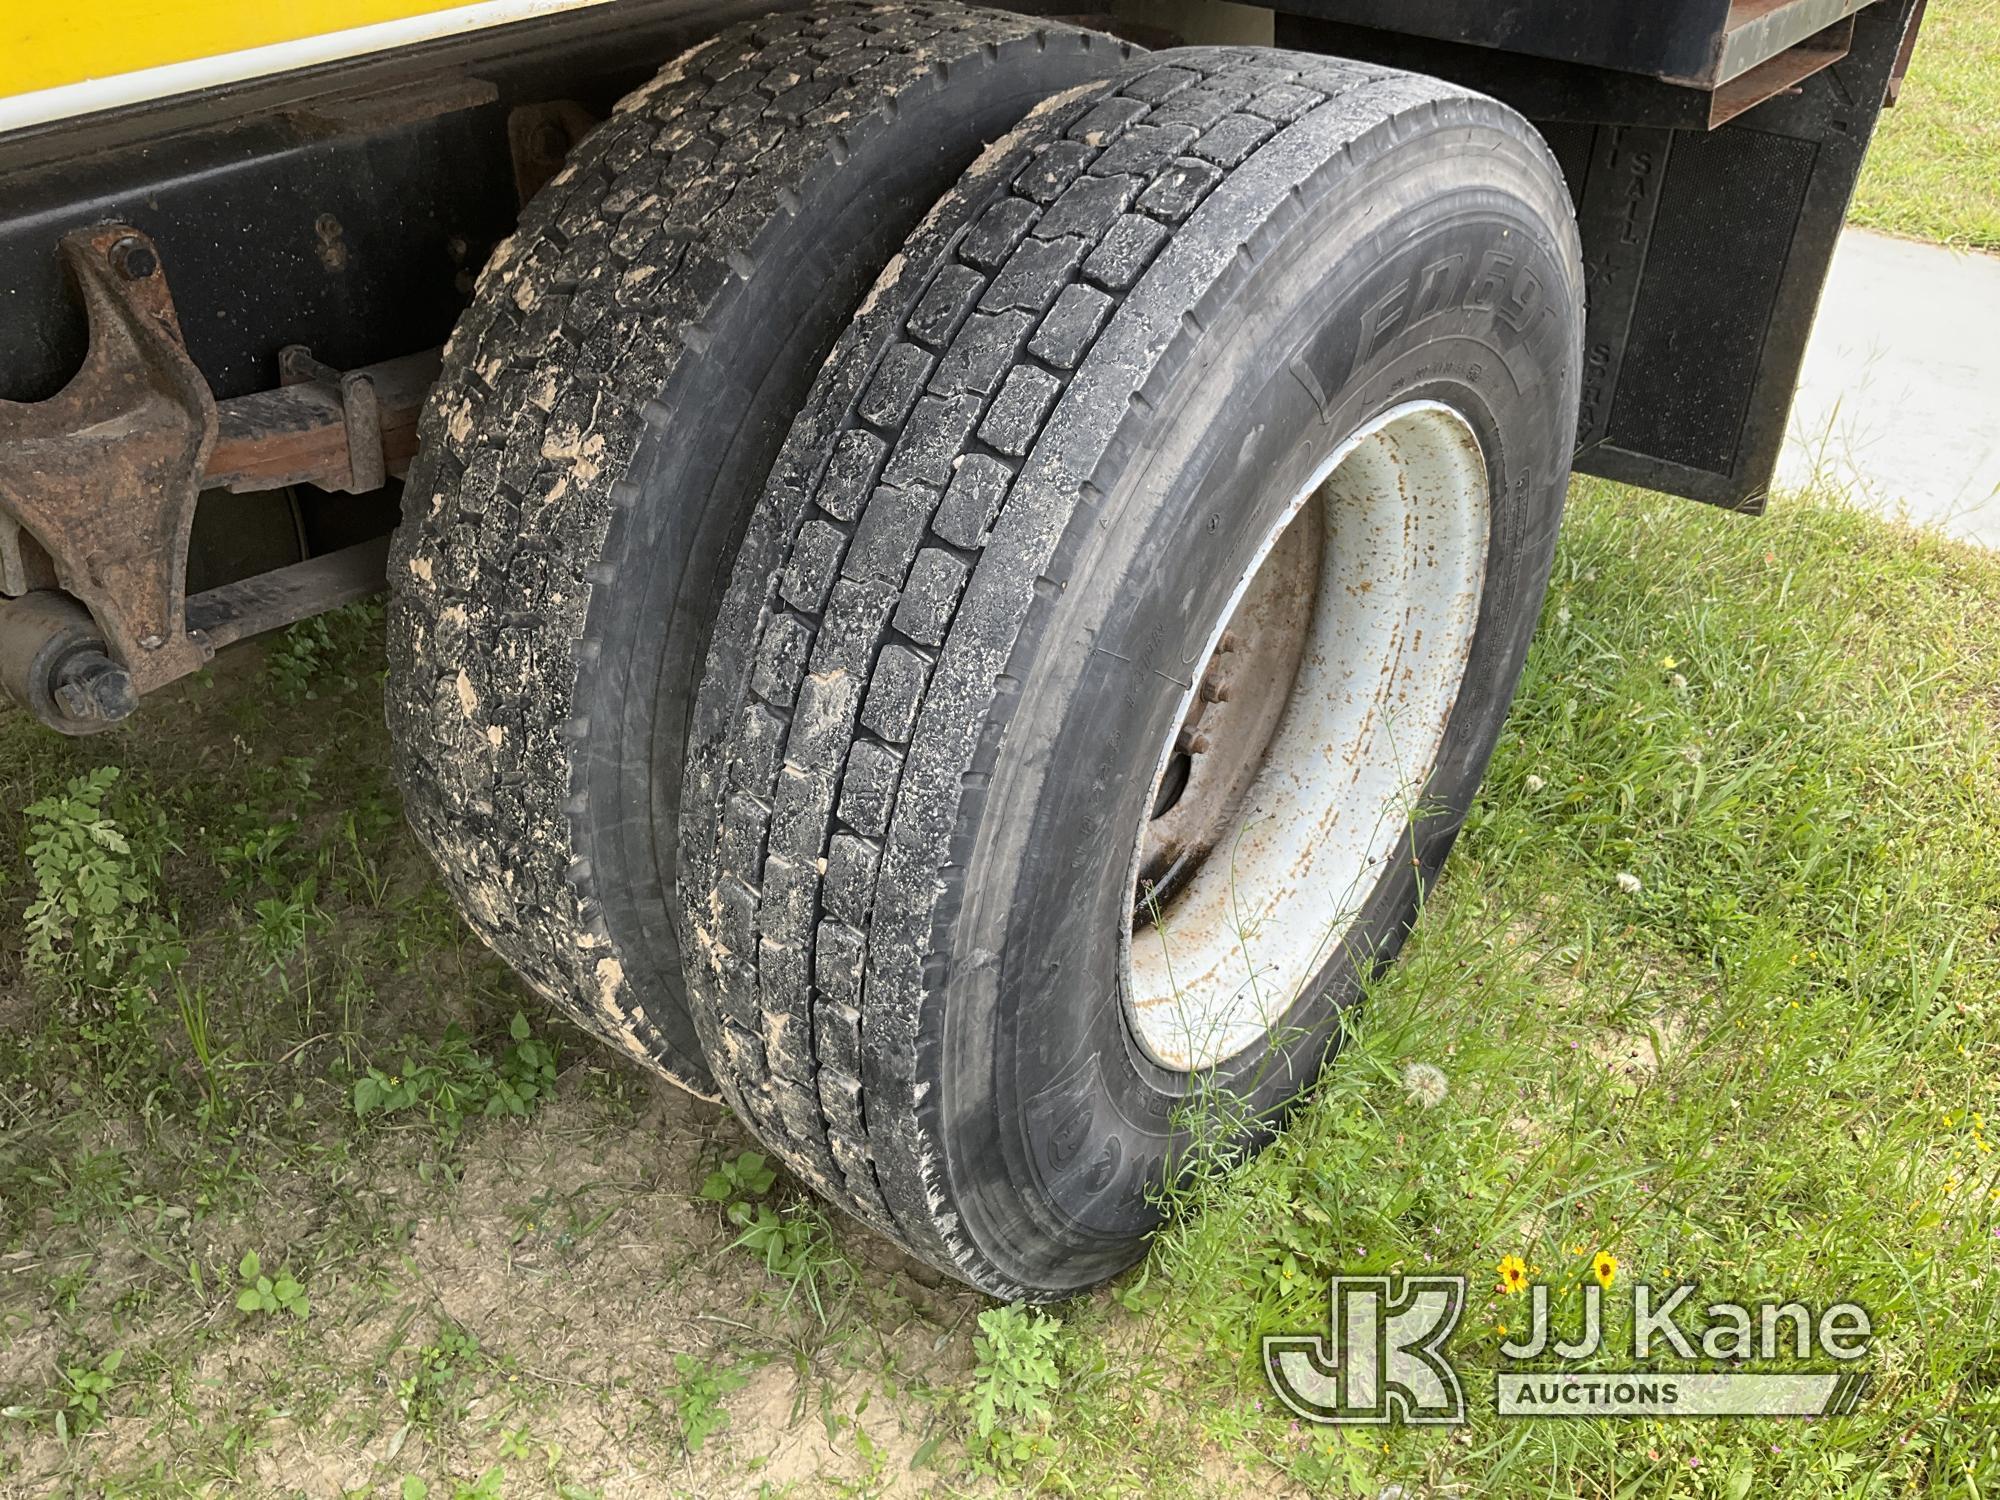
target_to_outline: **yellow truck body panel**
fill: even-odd
[[[599,4],[608,0],[280,0],[123,0],[47,5],[16,0],[0,6],[0,131],[38,124],[315,65]]]

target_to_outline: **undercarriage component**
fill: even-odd
[[[64,237],[61,250],[86,305],[92,334],[83,367],[58,395],[37,404],[0,403],[0,506],[15,524],[6,543],[20,577],[27,574],[23,532],[53,564],[54,583],[90,610],[110,656],[124,667],[139,694],[200,667],[207,655],[187,635],[183,609],[186,554],[199,480],[216,433],[215,404],[206,384],[186,354],[159,258],[148,239],[123,225],[102,225]]]
[[[598,116],[576,101],[564,99],[517,107],[508,113],[507,134],[518,200],[524,207],[562,167],[570,152],[598,122]]]
[[[187,606],[188,627],[213,650],[365,598],[382,590],[390,539],[385,536],[284,567],[251,576],[189,598]]]
[[[217,439],[201,481],[202,488],[252,493],[302,483],[338,493],[365,493],[405,473],[417,447],[417,425],[423,402],[439,368],[439,352],[430,350],[344,373],[324,366],[300,346],[289,346],[280,353],[281,386],[219,403]]]
[[[95,733],[130,715],[138,700],[129,673],[105,654],[98,628],[87,610],[66,594],[44,589],[0,604],[0,683],[7,695],[50,727],[72,735]]]
[[[185,591],[189,536],[197,499],[204,488],[259,493],[301,483],[341,494],[373,491],[405,470],[415,450],[417,417],[439,364],[434,350],[347,372],[331,369],[298,345],[280,352],[281,387],[217,403],[186,351],[159,255],[148,236],[124,224],[103,224],[65,236],[60,249],[84,300],[91,333],[84,365],[57,395],[36,403],[0,402],[0,630],[0,682],[15,701],[66,734],[94,732],[130,714],[139,697],[201,667],[222,644],[289,623],[380,589],[386,538],[188,598]]]
[[[140,698],[129,672],[107,654],[101,632],[89,612],[67,593],[39,589],[18,598],[0,599],[0,690],[49,727],[73,736],[97,733],[130,716]],[[382,590],[389,539],[385,536],[189,596],[185,615],[188,638],[206,655],[236,642],[370,596]]]

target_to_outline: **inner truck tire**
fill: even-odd
[[[690,735],[682,871],[694,1020],[721,1090],[769,1147],[825,1194],[940,1268],[1002,1298],[1058,1298],[1134,1262],[1204,1103],[1220,1107],[1224,1144],[1253,1145],[1316,1076],[1367,973],[1396,952],[1478,788],[1520,671],[1550,570],[1578,412],[1582,286],[1578,237],[1558,166],[1531,125],[1488,97],[1385,68],[1265,49],[1188,49],[1136,59],[1103,91],[1046,112],[966,178],[904,248],[813,389],[748,530],[714,634]]]
[[[687,1013],[671,901],[685,718],[735,543],[800,402],[858,301],[922,214],[980,152],[1050,93],[1108,73],[1129,51],[1107,37],[946,3],[824,5],[727,29],[666,67],[585,141],[488,262],[428,404],[392,557],[387,713],[409,816],[474,929],[534,986],[591,1031],[693,1091],[714,1090]]]

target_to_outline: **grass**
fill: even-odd
[[[754,1152],[727,1116],[635,1073],[545,1013],[457,925],[403,828],[384,776],[376,613],[344,612],[310,648],[236,659],[171,710],[97,741],[58,742],[12,719],[0,726],[0,859],[11,940],[0,961],[0,1494],[309,1494],[700,1495],[1033,1487],[1049,1493],[1267,1493],[1544,1496],[1991,1495],[2000,1487],[2000,1183],[1985,1121],[2000,1121],[2000,642],[2000,560],[1833,505],[1795,500],[1760,522],[1581,482],[1526,682],[1475,816],[1403,962],[1384,976],[1324,1089],[1265,1154],[1189,1187],[1142,1270],[1048,1318],[989,1308],[816,1207]],[[1696,1277],[1708,1295],[1862,1301],[1876,1319],[1878,1389],[1856,1417],[1815,1423],[1499,1422],[1484,1373],[1525,1299],[1494,1290],[1506,1255],[1569,1287],[1601,1249],[1631,1278]],[[1474,1405],[1463,1432],[1299,1430],[1260,1382],[1258,1335],[1323,1327],[1328,1273],[1463,1269],[1477,1292],[1454,1344]],[[1405,1086],[1412,1062],[1443,1073],[1441,1101]]]
[[[1901,235],[1982,250],[2000,250],[2000,0],[1933,0],[1923,22],[1909,75],[1898,106],[1884,112],[1850,211],[1851,222]]]

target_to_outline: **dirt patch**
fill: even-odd
[[[7,1329],[0,1379],[9,1393],[55,1388],[61,1363],[79,1350],[126,1349],[121,1390],[86,1436],[65,1447],[45,1420],[0,1428],[0,1497],[43,1495],[65,1475],[128,1474],[208,1456],[219,1434],[240,1448],[224,1490],[249,1494],[391,1494],[403,1474],[468,1480],[501,1463],[508,1497],[556,1493],[562,1483],[605,1497],[923,1492],[942,1476],[911,1463],[943,1425],[931,1390],[962,1385],[978,1297],[927,1272],[925,1286],[901,1252],[846,1220],[823,1221],[828,1263],[809,1291],[770,1274],[699,1188],[708,1171],[751,1144],[727,1112],[584,1051],[549,1102],[527,1121],[473,1121],[441,1164],[428,1128],[379,1128],[340,1166],[315,1179],[269,1174],[261,1214],[197,1222],[191,1260],[234,1263],[246,1243],[298,1273],[313,1297],[309,1319],[238,1314],[231,1287],[148,1291],[138,1312],[116,1293],[142,1284],[160,1244],[114,1226],[96,1247],[86,1291],[96,1310],[67,1324],[22,1298]],[[685,1441],[683,1361],[742,1377],[718,1399],[725,1419],[694,1452]],[[47,1271],[32,1251],[11,1251],[0,1271]],[[797,1192],[781,1182],[769,1201],[788,1206]]]
[[[1624,1029],[1606,1030],[1590,1043],[1590,1054],[1608,1070],[1627,1082],[1639,1085],[1650,1083],[1682,1049],[1689,1029],[1687,1018],[1663,1012],[1653,1018],[1644,1030]]]

